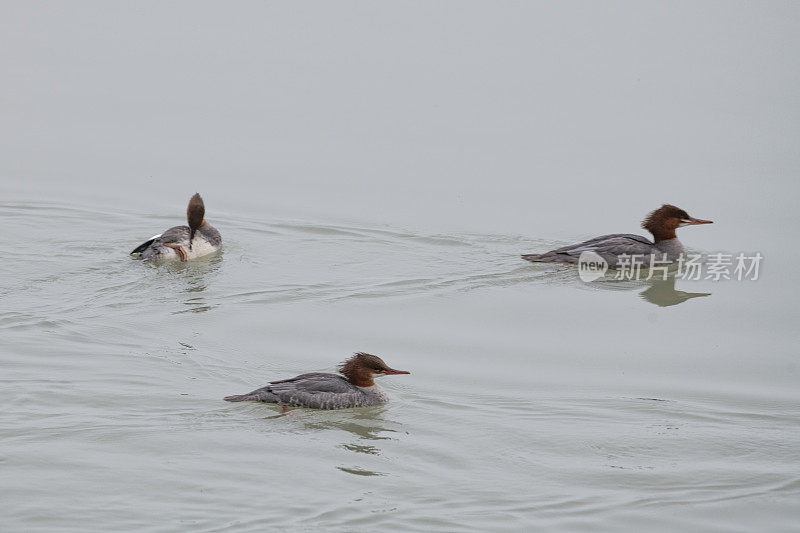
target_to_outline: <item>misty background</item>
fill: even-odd
[[[570,239],[579,234],[635,230],[645,213],[664,202],[673,203],[700,217],[726,220],[713,230],[691,235],[697,245],[752,250],[763,243],[748,228],[768,212],[776,229],[786,223],[798,192],[800,101],[800,6],[792,2],[392,2],[233,2],[2,2],[0,9],[0,116],[0,177],[4,196],[52,199],[80,187],[82,201],[135,211],[148,207],[171,212],[191,193],[201,191],[211,209],[303,218],[308,212],[338,219],[416,227],[505,232]]]

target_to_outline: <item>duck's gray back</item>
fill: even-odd
[[[384,392],[376,385],[369,387],[358,387],[352,384],[345,378],[336,374],[324,373],[308,373],[289,379],[272,382],[266,386],[246,394],[226,397],[226,401],[258,401],[296,407],[303,407],[319,409],[337,409],[377,405],[385,402],[387,398]]]
[[[566,246],[541,254],[528,254],[521,257],[533,262],[546,262],[577,263],[581,254],[587,251],[593,251],[605,259],[611,268],[617,267],[618,256],[627,255],[648,256],[648,261],[651,254],[659,252],[653,242],[642,236],[633,234],[610,234],[591,239],[583,242]]]
[[[198,229],[196,233],[202,235],[211,245],[216,247],[221,244],[221,236],[218,230],[209,224],[207,222],[205,225]]]
[[[163,244],[174,244],[179,245],[188,244],[190,228],[185,226],[177,226],[170,228],[164,232],[151,243],[142,253],[142,259],[147,260],[152,260],[157,259],[164,255],[171,255],[175,252]]]

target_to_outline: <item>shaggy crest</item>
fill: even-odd
[[[665,204],[659,208],[651,212],[642,222],[642,227],[654,235],[656,242],[667,239],[676,238],[675,231],[680,225],[682,220],[691,219],[687,212],[673,205]]]
[[[339,366],[339,372],[343,374],[350,382],[358,386],[366,387],[374,385],[373,375],[390,369],[380,357],[370,354],[362,352],[358,352]]]

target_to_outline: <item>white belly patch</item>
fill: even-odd
[[[190,251],[188,245],[184,245],[184,249],[188,255],[188,259],[198,258],[209,254],[215,252],[218,248],[209,243],[208,241],[203,238],[194,237],[196,238],[192,241],[192,247]]]

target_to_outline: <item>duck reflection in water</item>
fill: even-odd
[[[607,290],[636,290],[646,285],[645,289],[638,294],[646,302],[662,307],[667,307],[677,305],[694,298],[709,296],[712,293],[698,292],[688,292],[675,289],[676,278],[672,272],[665,278],[657,276],[649,280],[615,280],[611,279],[590,284],[592,287]]]
[[[180,291],[185,308],[174,313],[177,314],[191,312],[205,312],[216,306],[207,301],[203,294],[206,290],[209,279],[218,273],[222,265],[222,252],[203,257],[190,262],[175,262],[160,266],[160,272],[169,274],[164,278],[174,285],[174,281],[178,280],[186,286]]]
[[[373,406],[345,410],[336,410],[326,411],[299,409],[284,410],[271,416],[265,417],[264,420],[285,420],[300,424],[303,431],[313,431],[338,430],[346,432],[345,439],[337,447],[360,455],[350,457],[360,459],[346,466],[338,465],[337,469],[348,474],[363,476],[382,476],[387,474],[357,464],[363,460],[368,464],[383,454],[381,442],[395,440],[405,432],[400,429],[399,424],[386,419],[384,416],[387,410],[386,406]]]
[[[651,285],[639,294],[641,298],[648,302],[656,305],[660,307],[665,307],[677,305],[693,298],[703,297],[712,295],[711,293],[691,292],[680,291],[675,289],[675,276],[669,276],[665,279],[658,279],[654,278],[647,281]]]

